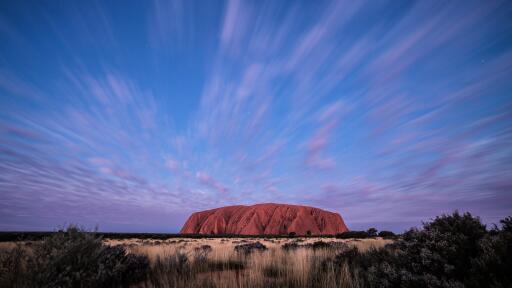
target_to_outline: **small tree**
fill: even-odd
[[[367,231],[369,237],[373,237],[377,236],[377,229],[376,229],[372,227],[373,228],[369,228]]]
[[[311,236],[312,234],[310,230],[309,229],[306,233],[307,236]]]
[[[296,236],[296,233],[294,232],[289,232],[288,236],[292,238]]]

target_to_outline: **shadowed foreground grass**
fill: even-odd
[[[302,237],[288,238],[260,238],[146,239],[104,239],[93,233],[86,233],[75,227],[70,227],[67,231],[54,234],[41,241],[0,243],[0,287],[512,287],[512,275],[508,272],[512,264],[512,220],[509,216],[501,222],[501,226],[488,229],[474,216],[456,213],[449,215],[443,215],[424,225],[422,230],[411,229],[395,240],[381,238],[355,239]]]

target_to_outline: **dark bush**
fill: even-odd
[[[379,237],[386,238],[392,238],[396,236],[395,233],[394,233],[390,231],[380,231],[378,234]]]
[[[275,265],[271,264],[272,265],[265,266],[263,270],[263,274],[265,277],[272,278],[276,278],[280,276],[280,272],[279,268]]]
[[[196,264],[200,265],[206,263],[206,262],[208,258],[208,254],[212,251],[212,247],[209,245],[202,245],[200,246],[195,248],[194,251],[194,257]]]
[[[245,254],[249,254],[253,252],[254,251],[262,251],[267,250],[267,247],[263,244],[258,241],[256,242],[244,244],[240,244],[235,246],[234,249],[236,252],[240,252]]]
[[[412,272],[417,273],[421,272],[432,275],[436,278],[457,280],[462,281],[470,269],[472,264],[472,259],[478,256],[479,250],[479,241],[486,235],[486,229],[479,219],[474,217],[468,213],[461,215],[457,212],[450,215],[444,215],[436,218],[430,223],[425,223],[422,230],[412,229],[403,234],[403,241],[397,241],[398,248],[408,257],[408,267]]]
[[[479,246],[480,253],[478,258],[472,260],[473,267],[469,277],[473,288],[482,283],[487,283],[488,287],[512,287],[512,273],[510,273],[510,267],[512,267],[512,220],[511,216],[501,220],[502,228],[501,230],[496,227],[489,232],[489,234],[480,241]]]
[[[502,230],[500,230],[508,235],[510,234],[508,233],[512,233],[512,217],[510,216],[501,220],[500,222],[502,226]],[[495,229],[496,231],[496,228]]]
[[[348,248],[348,246],[344,243],[336,242],[332,242],[316,241],[312,243],[302,244],[303,245],[297,243],[299,242],[294,242],[286,243],[281,246],[281,250],[282,249],[286,251],[291,251],[299,248],[314,249],[319,249],[340,248]]]
[[[322,241],[316,241],[313,243],[309,243],[304,245],[305,248],[316,249],[326,249],[331,248],[334,246],[330,243],[329,243]]]
[[[392,284],[389,280],[393,275],[386,275],[382,276],[383,273],[394,273],[394,271],[389,269],[381,268],[381,263],[388,263],[389,259],[394,257],[391,249],[370,249],[369,251],[362,253],[356,247],[348,248],[344,250],[335,257],[324,261],[316,269],[318,270],[313,272],[313,282],[318,282],[325,272],[334,269],[334,273],[330,273],[336,278],[336,283],[343,283],[344,279],[344,274],[347,271],[342,271],[342,265],[346,264],[351,268],[349,278],[359,278],[360,287],[401,287]],[[359,274],[354,273],[358,270],[359,270]]]
[[[108,286],[113,287],[121,285],[124,286],[131,283],[136,283],[144,280],[149,266],[149,262],[146,256],[132,254],[128,254],[122,246],[105,246],[100,254],[98,261],[99,266],[98,275],[98,283],[102,283],[104,287]]]
[[[359,281],[366,287],[512,287],[512,277],[508,271],[512,264],[512,240],[511,233],[506,231],[509,223],[507,219],[503,220],[501,230],[496,228],[488,232],[479,219],[468,213],[461,215],[456,212],[451,215],[445,215],[435,218],[432,222],[424,224],[422,230],[412,229],[403,234],[402,238],[382,249],[372,249],[366,253],[361,253],[355,249],[345,251],[323,264],[323,268],[332,264],[337,270],[345,263],[352,267],[352,272],[358,270]]]
[[[25,250],[18,244],[15,248],[8,250],[4,250],[0,251],[0,287],[28,287],[30,283],[27,280],[28,274],[28,268],[26,264],[28,256]]]
[[[336,234],[336,238],[343,239],[349,239],[351,238],[362,239],[370,237],[367,231],[347,231],[345,232]]]
[[[281,246],[282,249],[288,251],[294,250],[302,246],[295,242],[291,242],[293,243],[286,243]]]
[[[28,259],[27,264],[30,269],[29,275],[31,286],[44,287],[111,287],[124,286],[144,280],[149,264],[147,257],[127,254],[124,248],[120,246],[111,247],[103,244],[101,238],[92,233],[87,233],[74,226],[70,226],[66,232],[59,232],[33,246],[33,256]]]
[[[205,251],[210,252],[212,251],[212,247],[209,245],[202,245],[193,249],[196,251]]]
[[[373,237],[377,236],[377,232],[378,230],[374,228],[369,228],[367,231],[367,233],[369,237]]]
[[[250,241],[246,240],[242,239],[243,240],[236,240],[232,242],[234,244],[247,243]]]

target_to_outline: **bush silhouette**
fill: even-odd
[[[512,234],[508,229],[512,227],[510,217],[502,220],[502,229],[495,228],[489,232],[479,219],[468,213],[462,215],[456,212],[451,215],[445,215],[435,218],[432,222],[423,224],[423,230],[411,229],[403,234],[401,239],[392,244],[380,249],[371,249],[366,253],[362,253],[354,249],[346,250],[335,257],[332,261],[337,269],[347,264],[352,268],[353,277],[357,277],[354,271],[358,270],[357,276],[364,287],[512,287],[512,277],[508,271],[512,264]]]
[[[379,237],[386,238],[391,238],[397,236],[391,231],[380,231],[378,234]]]
[[[16,247],[8,251],[0,250],[0,287],[26,287],[30,286],[30,282],[28,282],[28,267],[26,267],[26,263],[28,259],[29,255],[23,248],[21,245],[17,245]]]
[[[364,231],[347,231],[345,232],[336,234],[336,238],[343,239],[348,239],[352,238],[361,239],[368,238],[369,236],[368,232]]]
[[[33,245],[33,256],[28,259],[27,265],[30,269],[29,278],[31,286],[42,287],[113,287],[124,286],[144,280],[150,264],[146,256],[127,254],[124,248],[120,246],[108,246],[103,244],[101,238],[92,233],[88,233],[75,226],[71,226],[64,232],[59,232],[37,244]]]
[[[378,230],[374,228],[369,228],[367,231],[367,233],[369,237],[373,237],[377,236],[377,232]]]

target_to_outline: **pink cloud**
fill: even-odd
[[[178,170],[179,168],[179,162],[173,159],[167,159],[166,164],[166,165],[170,170],[174,172]]]
[[[214,189],[222,193],[228,193],[229,191],[225,186],[220,183],[207,173],[205,172],[200,171],[196,173],[196,179],[202,184],[206,186]]]
[[[340,100],[325,107],[323,111],[319,114],[318,120],[320,124],[316,131],[306,144],[307,150],[305,163],[306,162],[307,167],[323,169],[330,169],[335,167],[336,163],[332,157],[327,157],[323,155],[326,148],[329,145],[333,131],[340,122],[341,116],[344,111],[344,106]]]

